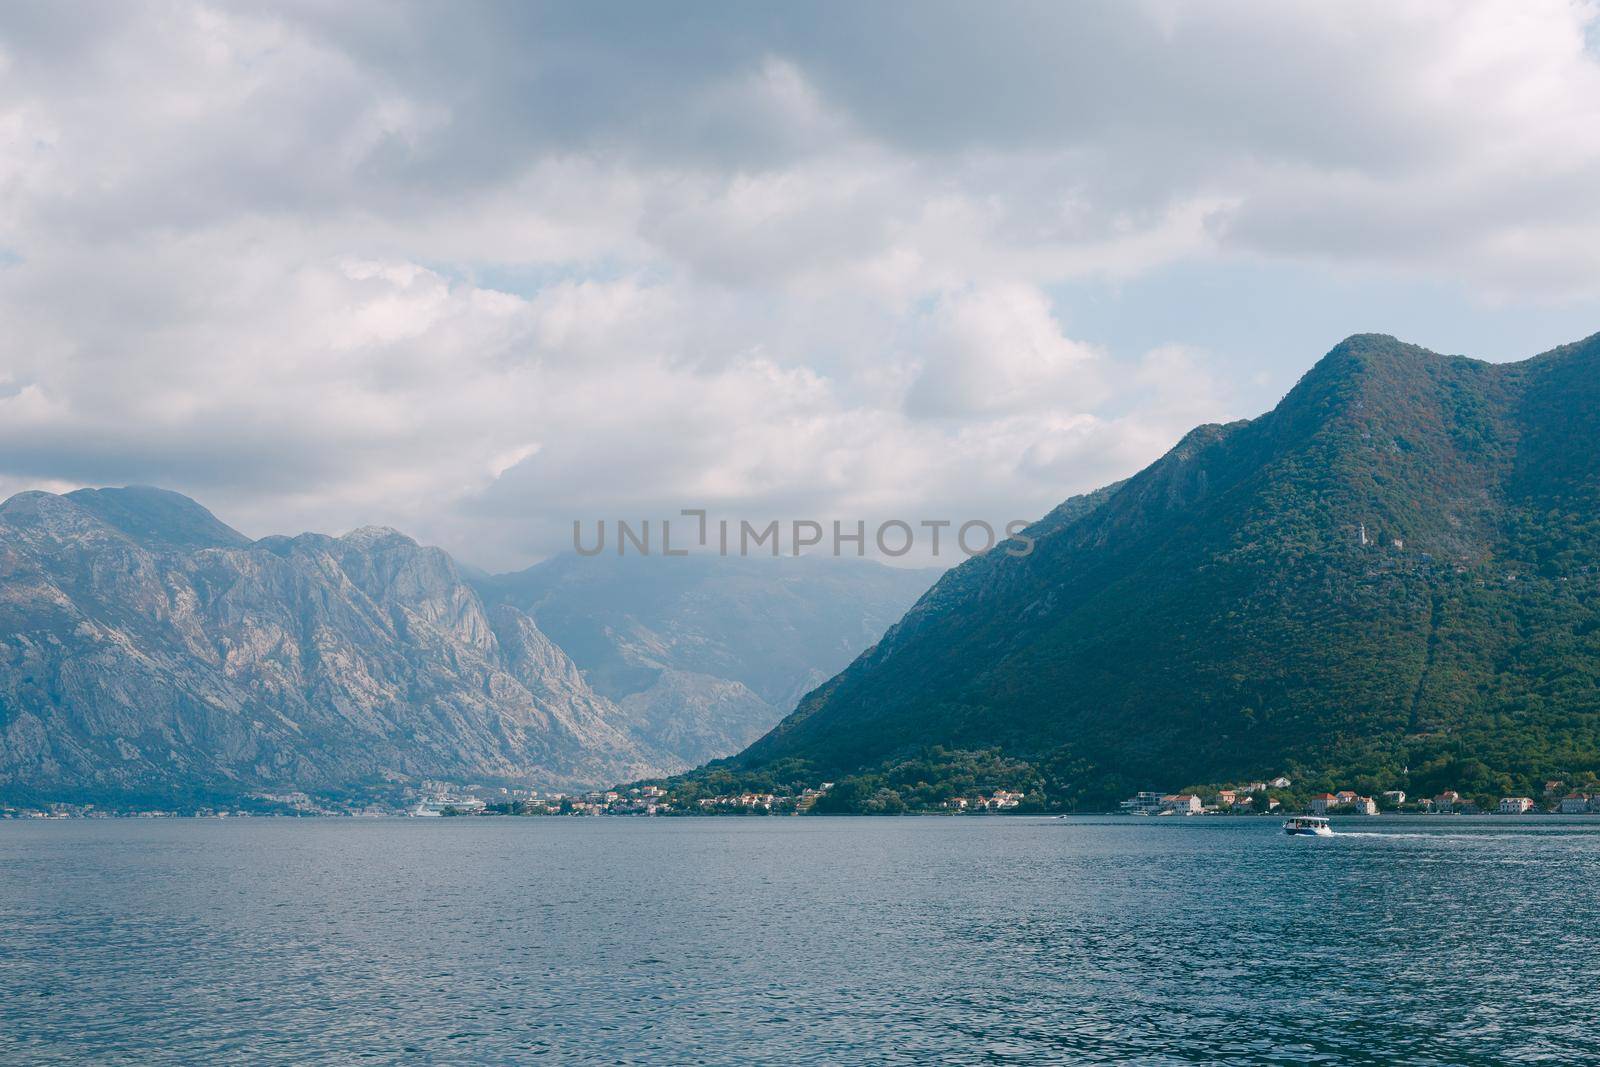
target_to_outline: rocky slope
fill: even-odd
[[[150,488],[21,494],[0,505],[0,793],[12,795],[158,795],[173,788],[236,791],[270,787],[344,787],[396,777],[499,779],[548,786],[612,781],[687,765],[636,737],[620,709],[586,685],[572,661],[524,614],[505,604],[488,609],[445,554],[387,529],[363,529],[339,538],[310,534],[250,541],[186,498]]]

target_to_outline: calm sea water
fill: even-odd
[[[563,1062],[1011,1062],[1471,1063],[1600,1062],[1600,819],[1349,819],[1334,839],[1289,839],[1272,819],[790,819],[575,819],[0,822],[0,1060],[9,1063]]]

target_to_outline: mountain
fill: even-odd
[[[692,765],[736,752],[772,727],[802,697],[875,642],[932,583],[938,571],[891,568],[866,560],[811,557],[768,559],[696,555],[669,558],[566,555],[514,574],[474,579],[485,600],[520,609],[572,657],[596,692],[617,703],[631,730],[644,741]]]
[[[899,792],[936,779],[942,766],[1005,765],[1058,806],[1099,807],[1133,790],[1252,779],[1291,770],[1304,784],[1521,793],[1549,777],[1593,775],[1600,765],[1600,335],[1515,365],[1439,355],[1385,336],[1356,335],[1337,346],[1265,417],[1193,430],[1171,452],[1128,481],[1067,502],[1031,530],[1035,550],[1019,558],[998,550],[950,571],[875,645],[741,755],[704,772],[754,782],[850,779],[851,796],[877,796],[892,811]]]
[[[687,766],[635,737],[617,706],[592,691],[570,659],[524,614],[505,604],[487,607],[445,554],[388,529],[366,528],[338,538],[314,534],[251,541],[187,498],[158,489],[133,488],[18,494],[0,506],[0,795],[133,797],[202,792],[233,794],[265,788],[333,789],[397,778],[503,779],[544,786],[603,782]]]

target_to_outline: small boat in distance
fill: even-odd
[[[1294,836],[1332,836],[1333,834],[1327,818],[1319,816],[1298,816],[1287,819],[1283,824],[1283,829],[1286,834]]]

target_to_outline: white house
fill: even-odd
[[[1528,797],[1506,797],[1500,799],[1497,809],[1499,814],[1507,814],[1518,815],[1526,813],[1534,807],[1534,801]]]
[[[1311,813],[1317,815],[1326,815],[1329,809],[1337,804],[1337,799],[1333,794],[1322,793],[1313,796],[1310,800],[1309,805]]]
[[[1181,794],[1162,797],[1162,806],[1163,810],[1186,815],[1201,813],[1203,805],[1200,797],[1192,794]]]
[[[1586,813],[1589,809],[1589,797],[1575,793],[1562,798],[1559,807],[1559,814],[1577,814]]]
[[[1289,788],[1293,785],[1291,779],[1285,776],[1280,776],[1271,780],[1268,784],[1271,788],[1284,789]]]

